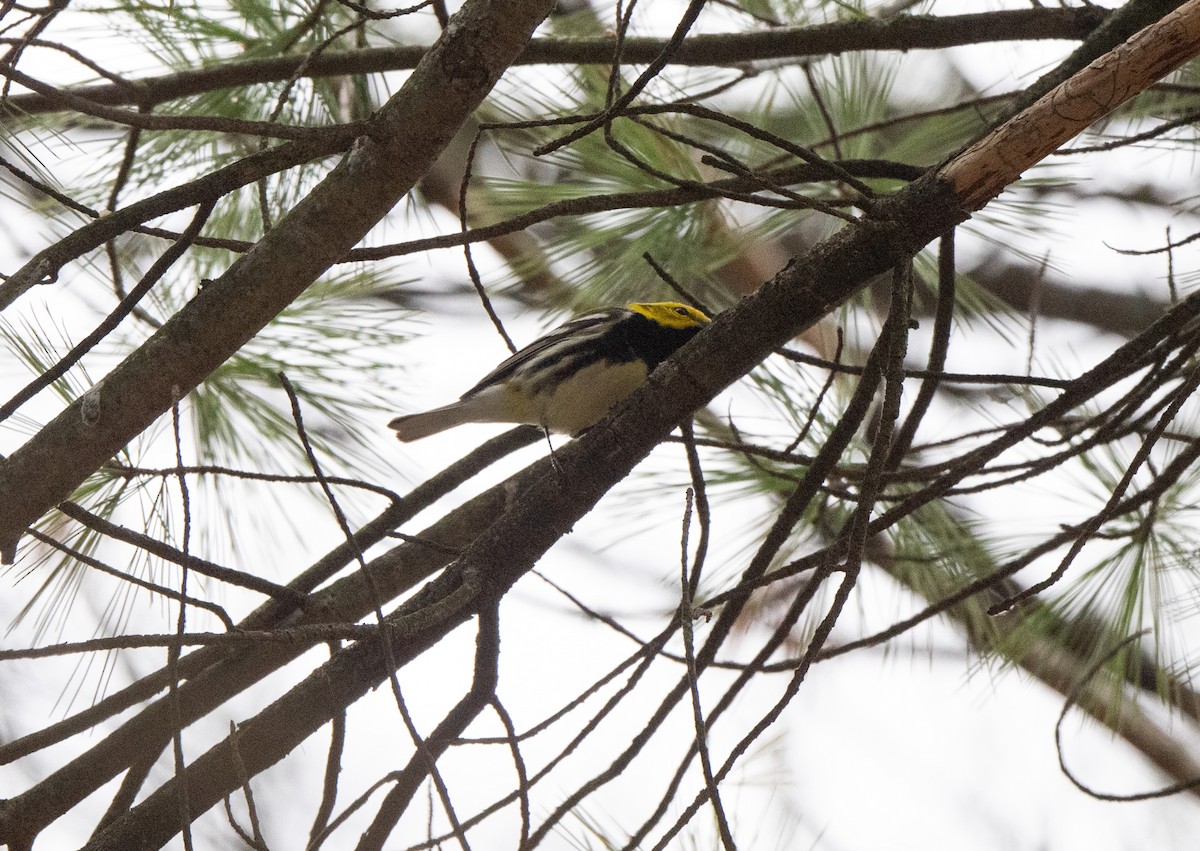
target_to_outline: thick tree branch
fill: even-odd
[[[1040,161],[1083,130],[1196,55],[1200,47],[1200,23],[1194,2],[1188,2],[1166,17],[1140,31],[1055,88],[941,169],[941,177],[951,184],[970,212],[982,207],[1025,170]]]
[[[1064,61],[1029,87],[1012,105],[1012,115],[1028,106],[1054,87],[1062,83],[1088,64],[1131,37],[1137,32],[1172,12],[1182,4],[1183,0],[1130,0],[1110,15],[1086,37],[1076,50]]]
[[[933,49],[986,42],[1048,39],[1075,40],[1084,38],[1109,16],[1109,10],[1086,6],[1075,8],[1034,8],[951,16],[903,16],[884,20],[864,19],[811,26],[777,28],[761,32],[696,35],[686,39],[671,63],[696,66],[727,65],[764,60],[845,53],[851,51]],[[427,50],[425,46],[399,46],[323,54],[305,65],[306,56],[292,56],[241,62],[139,80],[123,85],[109,83],[72,87],[69,93],[105,105],[137,105],[145,107],[210,91],[290,80],[299,69],[309,78],[374,73],[413,69]],[[513,64],[610,64],[615,43],[609,38],[581,39],[534,38]],[[663,50],[665,39],[631,38],[624,41],[623,62],[634,65],[648,63]],[[39,94],[21,94],[8,98],[12,110],[34,115],[64,108],[60,102]]]

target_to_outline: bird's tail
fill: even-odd
[[[502,386],[493,386],[447,405],[424,412],[394,418],[387,426],[395,431],[399,440],[405,442],[417,440],[465,423],[477,422],[521,422],[528,421],[529,412],[520,411],[509,393]]]
[[[440,432],[472,420],[472,413],[462,400],[451,404],[424,412],[394,418],[388,423],[388,427],[394,430],[398,439],[403,442],[414,441]]]

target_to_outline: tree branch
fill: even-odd
[[[1085,37],[1110,16],[1109,10],[1085,6],[1076,8],[1034,8],[951,16],[903,16],[884,20],[864,19],[803,27],[782,27],[760,32],[708,34],[689,37],[672,58],[672,64],[697,66],[728,65],[773,59],[846,53],[851,51],[933,49],[986,42],[1054,39],[1077,40]],[[109,83],[72,87],[66,92],[97,104],[149,106],[210,91],[290,80],[302,67],[304,76],[315,78],[414,69],[428,48],[419,45],[377,48],[323,54],[310,62],[303,55],[227,63],[219,66],[115,84]],[[611,64],[614,46],[612,38],[572,39],[536,38],[517,58],[513,65],[567,64]],[[626,64],[646,64],[659,55],[666,43],[662,38],[626,38],[621,56]],[[9,111],[31,114],[50,112],[63,108],[55,99],[34,93],[8,97]]]

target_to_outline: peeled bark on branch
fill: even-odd
[[[977,211],[1029,168],[1125,102],[1200,53],[1200,9],[1195,2],[1188,2],[1166,17],[1139,32],[1092,63],[946,164],[938,175],[952,186],[967,211]]]

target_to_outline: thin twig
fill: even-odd
[[[473,286],[487,315],[511,353],[515,353],[517,348],[504,326],[484,286],[478,270],[474,262],[470,241],[463,240],[462,246],[469,276]],[[459,212],[460,231],[464,236],[468,231],[468,189],[478,145],[485,129],[479,128],[476,133],[468,150],[462,179],[459,190]]]
[[[680,577],[681,597],[679,617],[685,651],[686,669],[692,708],[695,733],[695,746],[699,755],[706,788],[714,811],[723,848],[727,851],[734,851],[736,847],[713,774],[708,747],[708,735],[698,685],[699,674],[696,668],[693,629],[695,614],[692,605],[692,597],[698,573],[694,566],[689,572],[688,557],[688,535],[693,507],[693,491],[690,487],[686,493],[686,501],[680,541],[681,559]]]
[[[329,726],[329,751],[325,755],[325,776],[320,787],[320,803],[312,819],[312,826],[308,831],[308,844],[305,851],[315,851],[320,844],[317,837],[322,837],[337,804],[337,781],[342,775],[342,755],[346,749],[346,711],[335,714]],[[330,641],[330,653],[337,653],[338,644]]]
[[[262,833],[259,817],[252,790],[250,777],[243,760],[238,742],[238,729],[235,722],[229,721],[229,737],[231,757],[242,788],[251,825],[251,832],[248,837],[233,817],[228,795],[225,799],[226,811],[231,824],[245,842],[257,851],[270,851]]]
[[[191,832],[192,815],[188,795],[187,784],[183,781],[186,771],[186,762],[183,751],[182,732],[184,725],[179,695],[179,669],[180,644],[173,644],[167,648],[167,666],[169,673],[168,697],[173,718],[172,736],[175,776],[178,788],[178,811],[185,851],[193,851],[193,840]],[[176,630],[177,638],[186,634],[186,599],[191,529],[191,508],[186,479],[181,472],[178,477],[183,515],[183,537],[181,549],[184,554],[184,562],[181,567],[180,586],[181,597]],[[177,392],[172,405],[172,424],[175,447],[176,462],[179,467],[183,467],[182,439],[180,425],[179,400]]]

